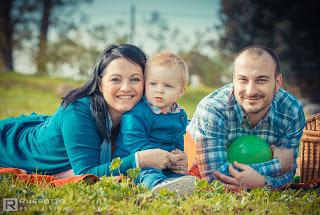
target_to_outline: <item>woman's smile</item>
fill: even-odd
[[[134,95],[118,95],[117,98],[118,98],[125,101],[130,100],[136,96]]]

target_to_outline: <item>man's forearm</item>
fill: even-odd
[[[279,188],[291,182],[295,173],[296,169],[296,165],[294,165],[294,167],[288,172],[282,175],[274,177],[269,176],[265,176],[266,182],[266,184],[273,188]]]

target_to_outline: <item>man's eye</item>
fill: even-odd
[[[268,81],[265,79],[260,79],[259,78],[258,83],[264,83]]]

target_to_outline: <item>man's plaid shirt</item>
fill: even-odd
[[[188,132],[192,135],[196,143],[196,161],[198,165],[201,176],[210,182],[215,179],[212,173],[217,170],[222,173],[230,176],[228,171],[227,150],[228,145],[235,139],[243,135],[256,135],[263,139],[270,145],[274,144],[278,147],[290,148],[294,150],[294,156],[295,160],[298,154],[299,142],[302,135],[305,124],[305,118],[302,105],[298,102],[296,98],[283,89],[280,89],[276,94],[265,117],[253,128],[251,128],[249,120],[239,104],[236,100],[233,93],[233,84],[229,84],[203,98],[199,104],[190,123],[187,128]],[[291,171],[281,175],[281,168],[279,159],[273,159],[263,163],[249,165],[259,173],[264,176],[268,185],[274,188],[282,186],[292,181],[297,166],[295,162]]]

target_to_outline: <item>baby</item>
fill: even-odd
[[[147,63],[145,75],[145,95],[141,101],[130,111],[124,114],[121,119],[121,128],[116,143],[114,157],[124,157],[135,152],[148,149],[159,148],[170,152],[175,151],[184,150],[184,135],[186,131],[187,120],[187,116],[184,110],[178,105],[177,100],[184,94],[189,77],[187,64],[180,57],[170,52],[165,51],[157,54],[150,58]],[[172,172],[168,169],[162,170],[151,168],[143,168],[134,183],[145,185],[149,189],[156,191],[166,187],[169,191],[181,192],[184,193],[192,191],[194,188],[195,177]]]

